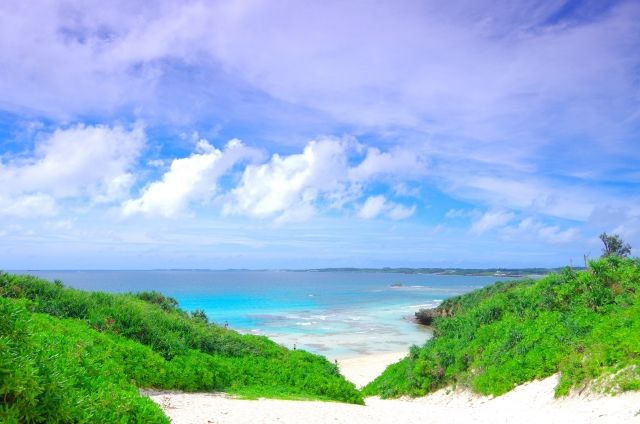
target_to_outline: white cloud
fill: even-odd
[[[561,244],[570,242],[575,240],[579,233],[576,228],[569,228],[562,230],[557,226],[547,226],[539,229],[537,234],[539,238],[549,243],[556,244]]]
[[[589,219],[587,224],[592,234],[599,234],[603,232],[620,235],[625,241],[630,243],[634,248],[634,254],[637,254],[640,243],[640,202],[636,202],[628,205],[615,207],[616,206],[601,206],[595,209]]]
[[[223,214],[237,214],[273,219],[277,222],[306,220],[320,209],[342,209],[359,201],[366,186],[378,181],[388,185],[390,193],[413,193],[401,179],[410,178],[418,172],[411,152],[395,148],[391,153],[365,147],[350,139],[324,138],[309,142],[301,153],[288,155],[275,154],[265,163],[257,164],[262,156],[257,150],[246,147],[238,140],[231,140],[223,150],[216,149],[205,140],[199,141],[193,154],[182,159],[146,161],[147,166],[160,167],[170,164],[160,179],[147,183],[136,197],[131,198],[129,192],[137,177],[135,166],[147,139],[140,124],[129,131],[120,126],[78,126],[56,131],[36,144],[32,154],[12,158],[0,164],[0,202],[4,215],[35,215],[52,215],[59,211],[58,200],[78,199],[91,205],[120,203],[122,215],[144,214],[171,217],[187,212],[191,205],[209,202],[219,193],[217,181],[237,164],[249,162],[241,171],[235,187],[219,197]],[[403,205],[384,199],[384,217],[396,220],[412,216],[416,207]],[[388,181],[389,174],[394,174],[395,181]]]
[[[409,207],[402,205],[398,204],[394,204],[387,213],[388,217],[393,220],[400,220],[405,219],[411,217],[415,212],[416,208],[415,204]]]
[[[55,199],[48,195],[39,193],[37,194],[30,194],[9,198],[0,196],[0,216],[13,216],[23,218],[30,218],[44,216],[51,216],[56,214],[57,210]]]
[[[428,168],[422,158],[392,149],[385,153],[371,148],[364,162],[350,172],[354,182],[378,174],[429,172],[451,195],[480,202],[490,208],[503,207],[585,221],[605,190],[596,188],[573,195],[573,183],[556,190],[547,190],[558,180],[517,186],[519,180],[530,182],[539,170],[547,175],[586,175],[586,170],[609,179],[638,155],[635,140],[638,51],[637,23],[640,7],[632,0],[600,8],[585,7],[585,16],[562,13],[563,2],[524,2],[518,9],[493,2],[465,2],[463,7],[443,7],[437,2],[381,2],[365,7],[357,2],[320,2],[312,5],[299,2],[207,2],[164,3],[152,8],[130,2],[109,4],[93,1],[44,2],[36,11],[19,1],[0,11],[0,94],[6,107],[65,117],[95,112],[107,114],[133,104],[156,118],[193,116],[203,108],[210,115],[226,108],[224,90],[259,90],[274,102],[260,106],[258,121],[270,116],[280,100],[308,117],[316,113],[335,118],[329,125],[352,126],[359,132],[382,136],[388,143],[414,136],[413,148],[429,152]],[[518,168],[526,173],[500,176],[499,181],[480,181],[481,187],[457,181],[472,182],[478,174],[472,162],[487,175],[496,175],[498,170]],[[578,157],[573,154],[575,140],[580,138],[583,147]],[[244,106],[227,108],[247,115]],[[450,169],[457,159],[463,167]],[[193,78],[194,68],[202,78]],[[386,29],[374,33],[372,27]]]
[[[347,142],[333,139],[322,139],[309,142],[302,153],[287,156],[273,155],[269,162],[259,165],[249,165],[245,168],[240,183],[231,192],[223,210],[226,214],[239,213],[262,218],[282,216],[289,214],[300,215],[296,211],[300,209],[307,211],[302,216],[308,216],[311,210],[314,210],[314,203],[322,198],[338,202],[343,195],[347,195]]]
[[[245,168],[240,183],[229,194],[223,209],[224,214],[242,214],[262,218],[274,218],[279,222],[305,219],[315,214],[319,206],[331,209],[340,209],[346,204],[353,203],[361,197],[364,186],[374,181],[378,181],[389,173],[398,172],[400,178],[411,173],[413,168],[408,163],[417,163],[411,153],[397,149],[391,154],[381,152],[377,149],[368,148],[364,159],[354,166],[350,166],[348,159],[362,147],[350,140],[342,140],[325,138],[309,142],[302,153],[287,156],[273,155],[269,162],[258,165],[250,165]],[[366,200],[358,215],[364,218],[372,218],[383,212],[386,217],[394,220],[407,218],[415,213],[415,207],[407,207],[389,201],[382,196],[373,196]],[[376,163],[380,165],[377,171]]]
[[[148,166],[155,168],[161,168],[165,166],[165,161],[162,159],[155,159],[153,160],[149,160],[147,163]]]
[[[106,203],[121,199],[127,195],[135,179],[133,174],[129,173],[124,173],[126,174],[117,175],[110,179],[104,182],[104,186],[100,192],[94,194],[93,201],[97,203]]]
[[[471,211],[463,209],[450,209],[446,212],[445,217],[445,219],[451,219],[462,218],[471,217],[474,213],[474,211]]]
[[[381,213],[382,213],[386,206],[386,200],[384,196],[380,195],[368,197],[358,213],[358,216],[364,219],[371,219],[377,217]]]
[[[153,182],[145,188],[139,198],[127,200],[122,206],[122,213],[126,216],[138,213],[171,217],[184,213],[191,202],[207,202],[216,192],[218,179],[225,174],[236,164],[241,161],[254,158],[258,155],[257,151],[246,147],[239,140],[235,139],[229,142],[222,151],[213,147],[205,140],[200,140],[196,147],[196,152],[185,158],[173,159],[170,168],[163,176],[161,180]]]
[[[416,198],[420,197],[420,186],[410,186],[403,182],[399,182],[393,186],[393,191],[396,196],[407,197],[414,197]]]
[[[396,148],[387,152],[381,152],[378,148],[372,147],[368,147],[366,156],[364,160],[354,168],[350,169],[349,174],[350,179],[357,181],[365,181],[378,176],[385,176],[395,178],[403,178],[421,176],[426,174],[426,159],[416,151],[411,150],[407,148]]]
[[[526,217],[520,221],[517,225],[503,228],[501,232],[502,236],[507,239],[516,239],[521,240],[535,238],[549,244],[565,244],[576,240],[579,235],[578,229],[571,227],[564,229],[557,225],[547,225],[538,221],[531,217]]]
[[[363,219],[372,219],[377,217],[383,215],[393,220],[400,220],[405,219],[413,215],[416,209],[415,205],[409,207],[389,201],[382,195],[377,195],[368,197],[358,212],[358,216]]]
[[[475,176],[468,170],[450,169],[451,175],[447,176],[448,182],[447,191],[458,197],[483,202],[493,207],[503,207],[542,214],[561,218],[585,221],[599,202],[603,201],[603,199],[612,200],[608,195],[603,193],[597,198],[594,193],[580,186],[567,186],[561,183],[545,181],[531,177],[525,181],[517,179],[516,175],[508,176]]]
[[[444,7],[438,2],[381,2],[364,6],[359,2],[190,2],[162,3],[152,7],[130,2],[106,4],[94,1],[50,1],[35,10],[19,2],[0,11],[0,58],[5,70],[0,79],[0,92],[6,93],[6,102],[54,112],[109,108],[123,104],[150,101],[165,68],[176,60],[189,64],[215,61],[271,96],[329,113],[342,121],[368,125],[423,125],[465,133],[501,127],[494,124],[535,118],[547,106],[574,104],[575,96],[598,100],[595,107],[564,109],[574,120],[606,103],[608,98],[629,98],[634,91],[637,37],[634,24],[640,12],[635,2],[621,2],[589,19],[548,23],[562,11],[563,2],[525,2],[516,9],[497,2],[477,1]]]
[[[501,211],[488,211],[480,216],[480,218],[473,223],[471,228],[471,232],[477,234],[481,234],[494,229],[505,225],[511,221],[515,218],[515,214],[511,212]]]
[[[87,198],[94,203],[104,203],[116,201],[126,195],[133,181],[131,171],[145,143],[145,135],[141,125],[136,125],[131,131],[119,126],[110,127],[101,125],[91,126],[77,125],[70,128],[57,130],[37,143],[33,152],[13,158],[0,164],[0,196],[14,206],[4,206],[5,213],[10,210],[21,211],[24,204],[41,211],[42,216],[54,214],[57,200],[72,198]]]

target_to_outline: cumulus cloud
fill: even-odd
[[[0,163],[0,193],[6,204],[14,204],[3,208],[4,212],[14,211],[13,215],[25,212],[25,208],[30,207],[44,215],[52,215],[56,209],[56,201],[71,198],[85,198],[94,203],[106,203],[116,201],[127,195],[133,180],[132,170],[144,146],[146,137],[142,126],[137,125],[129,131],[120,125],[112,127],[101,125],[91,126],[77,125],[66,129],[59,129],[49,135],[44,136],[37,142],[33,151],[14,157]]]
[[[43,136],[41,127],[31,128],[38,135],[35,150],[15,157],[3,150],[0,162],[0,214],[24,217],[59,214],[70,198],[77,205],[118,204],[126,214],[173,216],[186,212],[190,206],[219,199],[225,213],[287,221],[303,220],[323,211],[340,209],[370,217],[397,219],[415,214],[415,207],[396,200],[437,190],[490,212],[448,213],[448,218],[471,218],[473,232],[522,237],[525,233],[551,244],[580,239],[576,224],[586,233],[619,232],[629,241],[640,240],[638,202],[638,77],[640,62],[640,5],[637,1],[587,2],[569,8],[566,1],[523,0],[513,7],[513,2],[481,0],[366,2],[281,0],[156,2],[77,0],[48,0],[34,8],[29,2],[5,2],[0,8],[0,109],[14,120],[27,115],[48,122],[74,122],[88,116],[94,122],[141,117],[160,135],[161,152],[172,151],[167,135],[215,124],[221,134],[241,127],[275,153],[284,144],[288,149],[315,134],[361,134],[370,146],[354,146],[339,140],[337,147],[319,140],[300,153],[273,156],[265,163],[256,162],[226,181],[235,188],[221,195],[219,173],[230,175],[231,152],[202,144],[190,157],[142,158],[163,176],[145,185],[136,197],[124,202],[137,178],[135,167],[146,140],[142,129],[95,125],[70,127]]]
[[[473,223],[471,228],[471,232],[477,234],[481,234],[500,227],[504,226],[515,218],[515,214],[511,212],[503,211],[488,211],[483,214]]]
[[[349,140],[326,138],[308,142],[302,153],[285,156],[274,154],[267,163],[247,166],[238,185],[228,195],[223,210],[224,214],[242,214],[260,218],[275,218],[278,222],[305,219],[315,214],[319,207],[326,209],[339,209],[360,199],[365,186],[381,179],[387,171],[391,171],[393,157],[405,158],[410,155],[397,149],[391,156],[376,149],[367,149],[364,159],[352,166],[350,159],[356,155],[362,146]],[[373,218],[383,212],[385,216],[391,219],[403,219],[412,215],[415,211],[415,207],[408,207],[389,201],[383,196],[373,196],[366,200],[359,213],[362,218]],[[381,167],[381,172],[376,172],[371,163],[380,159],[387,164]],[[408,175],[399,171],[396,176]],[[403,167],[401,161],[397,167]]]
[[[372,146],[366,160],[350,172],[352,180],[365,180],[374,173],[391,175],[409,170],[420,177],[426,172],[450,195],[483,203],[487,207],[505,207],[585,221],[605,189],[584,190],[566,201],[571,184],[554,191],[555,179],[517,186],[519,181],[531,181],[533,173],[590,179],[587,174],[608,182],[612,175],[633,174],[637,160],[637,73],[640,44],[637,1],[593,2],[578,8],[565,8],[565,2],[524,1],[516,9],[501,2],[465,1],[444,7],[440,2],[316,2],[160,2],[153,7],[137,2],[66,1],[43,2],[37,11],[22,1],[0,9],[0,88],[3,108],[32,111],[63,118],[89,113],[106,114],[134,105],[142,113],[185,121],[202,109],[212,116],[247,117],[246,93],[270,99],[251,111],[261,114],[255,121],[271,119],[278,104],[284,104],[306,118],[328,115],[327,125],[377,135],[386,143],[409,144],[418,152],[430,152],[428,164],[422,155],[388,149],[385,153]],[[500,176],[499,181],[478,180],[481,186],[459,182],[472,182],[479,173],[470,163],[476,163],[485,176],[516,169],[521,173]],[[574,140],[581,139],[581,155],[575,155]],[[220,94],[230,89],[228,99]],[[292,119],[285,120],[288,132]]]
[[[363,219],[372,219],[377,217],[383,215],[393,220],[400,220],[405,219],[413,215],[416,209],[415,204],[409,207],[389,201],[382,195],[377,195],[368,197],[358,212],[358,216]]]
[[[267,163],[259,165],[249,165],[245,168],[240,183],[231,192],[223,210],[226,214],[237,213],[263,218],[286,214],[294,214],[300,216],[308,216],[314,209],[314,203],[322,198],[338,200],[346,192],[347,162],[347,142],[335,139],[323,139],[309,142],[302,153],[287,156],[273,155]]]
[[[352,139],[322,138],[308,143],[301,153],[286,155],[275,154],[264,164],[262,152],[244,145],[238,140],[232,140],[222,149],[216,148],[203,139],[198,140],[194,153],[187,157],[171,159],[169,169],[157,180],[146,183],[137,197],[130,198],[130,189],[140,175],[136,165],[147,139],[141,124],[132,128],[77,125],[42,137],[31,153],[12,157],[0,163],[0,204],[4,215],[26,216],[53,215],[59,211],[58,202],[64,199],[82,199],[92,205],[120,203],[123,216],[138,214],[172,217],[187,213],[191,206],[205,204],[219,194],[224,215],[237,214],[273,219],[279,222],[306,220],[321,209],[342,209],[347,205],[357,204],[368,186],[382,182],[393,192],[403,183],[397,179],[412,178],[421,164],[407,151],[397,148],[387,152],[361,145]],[[412,216],[416,207],[403,205],[384,198],[381,216],[396,220]],[[226,193],[218,189],[218,181],[237,165],[245,166],[238,168],[239,179],[230,181],[231,187]],[[146,160],[147,167],[161,168],[170,160]],[[403,187],[404,196],[410,192]],[[388,180],[390,174],[397,180]]]
[[[244,160],[254,159],[258,156],[258,152],[243,145],[240,140],[234,139],[227,143],[224,150],[217,149],[202,138],[197,144],[195,152],[190,157],[174,159],[171,164],[170,169],[162,176],[161,180],[150,183],[142,192],[139,198],[128,200],[122,204],[122,213],[126,216],[138,213],[171,217],[184,213],[191,202],[207,202],[216,192],[218,179],[224,175],[236,164]]]

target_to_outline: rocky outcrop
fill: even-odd
[[[415,314],[416,321],[420,324],[430,326],[435,318],[443,316],[441,311],[436,308],[427,308],[425,309],[421,309],[417,312]]]
[[[453,308],[450,303],[445,301],[445,302],[434,308],[427,308],[421,309],[415,313],[415,318],[418,323],[429,326],[432,325],[434,319],[441,317],[449,317],[453,315]]]

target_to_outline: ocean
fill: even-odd
[[[250,271],[160,270],[156,271],[20,271],[50,280],[59,279],[68,286],[89,291],[132,292],[155,290],[176,298],[181,308],[188,311],[203,309],[211,321],[244,333],[264,335],[287,347],[303,349],[335,359],[378,353],[406,351],[410,346],[423,344],[431,335],[428,328],[413,323],[410,319],[418,309],[437,306],[443,299],[482,287],[505,278],[473,276],[456,276],[375,272]]]

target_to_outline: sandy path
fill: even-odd
[[[398,361],[407,355],[407,352],[394,352],[392,353],[386,353],[343,359],[338,359],[339,369],[342,375],[348,380],[354,383],[359,389],[374,379],[382,373],[387,366]]]
[[[528,423],[640,423],[640,392],[628,393],[613,397],[591,395],[579,397],[573,396],[559,400],[552,398],[557,377],[553,376],[546,379],[522,385],[505,395],[497,398],[480,397],[467,392],[448,393],[445,389],[425,397],[416,399],[382,400],[374,397],[366,400],[366,407],[329,402],[305,401],[288,401],[263,399],[255,401],[233,399],[223,394],[156,393],[149,396],[156,402],[161,405],[174,424],[247,423],[303,423],[308,424],[331,423],[391,423],[395,424],[410,423]],[[340,360],[340,368],[344,375],[358,385],[364,384],[370,379],[378,375],[385,366],[396,361],[404,355],[395,353]]]

